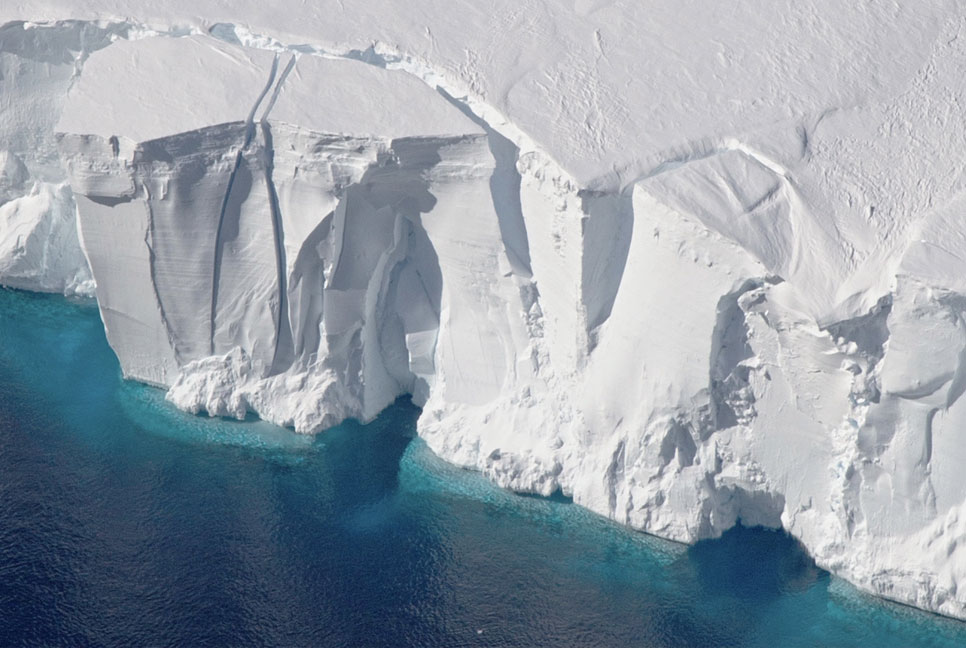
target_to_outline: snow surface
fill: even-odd
[[[90,290],[92,271],[106,332],[127,376],[169,387],[169,399],[188,410],[242,417],[248,412],[311,433],[351,416],[368,420],[401,393],[424,406],[418,430],[437,453],[514,489],[548,494],[559,489],[582,505],[647,532],[685,541],[718,535],[737,521],[785,527],[826,568],[879,595],[966,619],[966,484],[961,434],[966,422],[966,226],[963,221],[966,120],[963,115],[966,9],[955,2],[851,3],[809,0],[740,3],[501,0],[490,2],[236,3],[228,15],[216,2],[176,0],[150,10],[122,0],[45,0],[0,7],[0,282],[39,290]]]

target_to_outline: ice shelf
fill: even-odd
[[[350,417],[369,420],[401,393],[423,406],[418,432],[439,455],[518,491],[570,494],[577,503],[637,529],[687,542],[718,535],[737,522],[783,527],[805,545],[820,565],[881,596],[966,619],[966,487],[966,443],[966,271],[964,70],[966,7],[950,1],[903,6],[806,0],[724,4],[701,1],[595,2],[427,0],[419,3],[239,3],[230,17],[215,2],[175,0],[151,11],[115,0],[45,0],[0,7],[0,284],[35,290],[96,294],[106,330],[126,376],[166,387],[170,401],[190,411],[243,418],[248,412],[311,433]]]

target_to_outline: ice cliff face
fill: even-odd
[[[560,9],[550,37],[528,22],[534,44],[561,56],[525,83],[518,46],[499,39],[478,46],[490,56],[475,59],[446,10],[425,19],[427,44],[399,33],[379,47],[337,47],[266,33],[217,21],[178,27],[115,22],[9,23],[0,29],[0,127],[6,135],[0,192],[0,281],[13,286],[56,291],[83,290],[94,279],[106,332],[127,376],[169,388],[169,399],[187,410],[240,417],[250,412],[309,433],[351,417],[370,419],[401,393],[423,406],[418,431],[438,454],[519,491],[571,494],[576,502],[636,528],[685,542],[715,536],[737,522],[784,527],[803,542],[821,565],[880,595],[966,619],[966,480],[961,477],[966,381],[966,227],[961,222],[966,124],[958,112],[965,39],[952,6],[936,3],[912,17],[868,8],[845,11],[869,36],[856,44],[800,1],[773,27],[778,54],[760,59],[761,85],[735,90],[723,83],[746,75],[765,14],[730,17],[732,39],[705,60],[618,47],[614,24],[663,24],[674,37],[676,8],[642,17],[631,7],[578,3],[574,15]],[[634,119],[626,101],[635,78],[646,78],[646,119]],[[901,59],[887,65],[874,56],[884,42],[896,47]],[[508,75],[515,79],[499,94],[488,84]],[[607,14],[587,35],[576,25]],[[692,75],[665,75],[673,60]],[[583,56],[562,55],[558,39]]]
[[[189,410],[242,417],[249,410],[304,432],[316,431],[351,416],[370,419],[400,394],[411,393],[425,400],[440,366],[454,362],[470,376],[466,383],[500,389],[489,359],[469,352],[436,354],[438,344],[460,347],[453,339],[495,337],[472,305],[478,300],[505,300],[517,292],[498,261],[505,256],[489,184],[495,168],[483,131],[420,81],[354,61],[277,55],[224,44],[209,37],[121,42],[91,61],[60,123],[60,148],[80,208],[82,237],[98,283],[98,297],[108,334],[128,376],[171,387],[170,399]],[[146,74],[156,81],[135,99],[158,109],[157,119],[139,123],[137,106],[114,105],[110,115],[98,106],[115,83],[127,84]],[[186,55],[208,73],[186,81],[166,72],[171,61]],[[180,105],[202,107],[198,114],[177,110]]]

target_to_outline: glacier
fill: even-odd
[[[707,2],[495,1],[482,8],[469,2],[273,4],[240,3],[229,17],[214,3],[178,0],[149,11],[115,0],[45,1],[0,7],[0,283],[17,288],[96,296],[106,331],[126,377],[165,387],[170,401],[188,411],[243,418],[247,413],[311,434],[351,417],[368,420],[403,393],[422,407],[418,432],[438,455],[517,491],[570,495],[576,503],[634,528],[683,542],[718,536],[737,522],[783,528],[803,543],[819,565],[880,596],[966,619],[966,482],[958,472],[966,457],[957,431],[966,425],[966,225],[964,83],[966,9],[947,1],[842,6],[821,0],[719,6]]]

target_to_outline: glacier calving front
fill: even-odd
[[[53,1],[0,11],[0,92],[0,282],[33,290],[96,292],[107,334],[127,376],[167,387],[171,401],[188,410],[241,417],[250,412],[309,433],[351,417],[370,419],[401,393],[423,406],[418,432],[438,454],[517,490],[571,494],[576,502],[636,528],[684,542],[717,535],[737,522],[782,526],[802,541],[820,564],[879,595],[966,618],[966,443],[966,239],[964,182],[966,23],[955,3],[925,3],[915,15],[896,8],[839,8],[831,23],[814,0],[741,10],[716,18],[724,37],[674,3],[656,3],[649,15],[632,5],[582,2],[537,21],[544,4],[497,2],[484,21],[494,39],[459,41],[465,25],[442,5],[400,20],[373,19],[379,43],[303,37],[320,16],[280,13],[273,28],[242,27],[187,11],[144,21],[78,15]],[[30,11],[81,20],[23,23]],[[677,50],[665,41],[687,35],[701,46]],[[762,51],[755,29],[773,31],[774,48]],[[249,6],[248,26],[271,23]],[[525,45],[506,40],[513,33],[532,35]],[[643,30],[631,46],[627,24]]]

